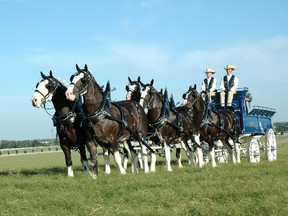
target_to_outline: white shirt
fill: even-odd
[[[220,87],[222,91],[225,91],[224,81],[224,77],[227,76],[227,78],[228,82],[229,82],[232,76],[232,74],[228,75],[225,75],[221,80]],[[235,91],[237,90],[239,81],[237,77],[234,75],[234,84],[230,90]]]
[[[216,90],[217,86],[217,82],[216,78],[214,78],[211,89],[210,88],[210,92],[212,92]],[[206,85],[204,81],[205,79],[202,81],[202,91],[206,91]],[[207,83],[208,87],[211,80],[212,76],[208,78],[207,77],[208,85]]]

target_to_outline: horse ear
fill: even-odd
[[[140,85],[143,87],[144,87],[144,83],[141,83],[143,82],[139,80]]]
[[[76,69],[79,73],[80,71],[80,69],[77,63],[76,65]]]
[[[188,91],[191,91],[192,90],[192,86],[190,84]]]
[[[49,76],[52,77],[53,77],[52,70],[50,70]]]
[[[152,87],[154,83],[154,79],[152,79],[150,83],[150,84]]]
[[[198,85],[194,84],[194,88],[196,91],[197,86]]]
[[[44,72],[40,71],[41,76],[44,80],[46,77],[43,73]]]
[[[137,81],[140,82],[140,77],[139,75]]]
[[[168,91],[166,87],[164,93],[164,98],[168,98]]]
[[[84,67],[85,71],[88,71],[88,67],[86,63]]]
[[[128,80],[131,85],[132,83],[132,81],[130,77],[128,75]]]

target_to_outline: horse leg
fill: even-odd
[[[139,167],[141,169],[143,169],[143,159],[141,153],[142,152],[138,152],[137,154]]]
[[[93,140],[87,142],[87,146],[90,154],[91,160],[91,174],[92,178],[96,180],[98,176],[98,162],[97,151],[97,147],[93,141]]]
[[[194,140],[196,143],[196,155],[197,159],[198,167],[202,168],[204,164],[203,156],[203,152],[201,147],[198,146],[201,146],[200,135],[199,133],[198,135],[194,135]]]
[[[114,146],[113,151],[114,155],[114,159],[118,167],[118,169],[121,175],[122,174],[126,174],[126,172],[122,165],[122,162],[120,153],[118,147],[116,140],[114,145],[112,143],[112,147]]]
[[[137,141],[129,141],[132,143],[130,144],[135,143],[131,146],[135,147],[133,146],[139,146],[136,144],[140,144],[141,151],[140,151],[137,153],[135,151],[136,156],[137,154],[138,161],[138,167],[141,169],[143,169],[143,161],[141,153],[142,155],[142,147],[141,143],[140,143]],[[125,169],[126,171],[126,168]]]
[[[168,144],[164,141],[164,149],[165,153],[166,165],[166,170],[170,172],[172,171],[171,162],[171,158],[170,145],[166,145]]]
[[[123,142],[124,146],[124,150],[125,148],[128,154],[131,159],[132,174],[133,172],[134,174],[138,172],[137,167],[136,153],[135,152],[130,142],[131,141],[126,140],[128,141],[125,141]]]
[[[230,138],[226,138],[224,143],[225,147],[228,151],[232,161],[232,163],[236,163],[236,157],[235,159],[234,149],[235,147],[233,142]]]
[[[141,156],[142,167],[144,171],[144,173],[149,173],[148,157],[147,148],[145,145],[141,144],[141,152],[140,156]],[[139,160],[140,162],[140,159]]]
[[[127,148],[123,148],[123,167],[126,171],[128,165],[128,161],[129,155],[128,151],[125,149]]]
[[[211,159],[212,167],[216,167],[217,166],[215,158],[214,143],[215,142],[211,141],[207,144],[209,144],[209,154]]]
[[[176,148],[176,160],[179,168],[182,168],[183,166],[181,162],[181,148]]]
[[[60,146],[63,152],[65,157],[65,161],[67,169],[67,176],[70,177],[74,177],[74,174],[72,165],[71,152],[69,148],[66,144],[66,142],[61,139],[60,140]]]
[[[192,166],[195,166],[195,162],[193,156],[193,152],[191,148],[191,146],[193,145],[189,145],[189,141],[190,143],[190,144],[192,143],[190,139],[188,141],[186,140],[182,141],[181,143],[183,148],[186,152],[186,154],[188,158],[188,164]]]
[[[235,145],[234,149],[235,147],[236,157],[236,163],[241,163],[241,158],[240,147],[240,143],[236,142],[234,142],[234,147]]]
[[[88,162],[86,154],[86,150],[85,145],[81,145],[81,143],[79,148],[81,159],[81,163],[83,167],[84,172],[87,176],[90,172],[88,165]]]
[[[103,150],[103,154],[105,165],[105,173],[109,175],[111,173],[110,160],[110,153],[108,149],[104,148],[102,148]]]
[[[156,153],[152,152],[151,153],[151,157],[150,168],[150,172],[156,172]]]

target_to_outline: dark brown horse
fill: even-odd
[[[76,65],[77,72],[70,79],[71,83],[66,92],[67,99],[74,101],[81,95],[83,95],[84,101],[84,119],[83,126],[86,133],[87,140],[91,140],[95,138],[98,144],[103,147],[113,151],[115,160],[121,174],[125,174],[125,171],[122,165],[119,150],[119,146],[118,142],[123,142],[128,151],[129,142],[132,138],[136,138],[138,140],[145,146],[145,138],[147,134],[148,127],[147,118],[143,108],[137,103],[133,101],[124,101],[120,103],[116,102],[111,102],[109,98],[110,92],[107,86],[105,91],[103,91],[96,81],[86,65],[81,69]],[[91,153],[92,161],[94,161],[92,172],[95,179],[98,174],[97,149],[89,145]],[[131,151],[132,163],[132,171],[137,172],[135,156],[132,151]],[[149,169],[146,155],[144,166],[146,166],[145,171],[146,173]]]
[[[128,85],[127,84],[125,88],[127,92],[126,96],[126,100],[130,100],[135,101],[138,103],[139,103],[141,94],[140,87],[141,89],[140,82],[140,76],[137,77],[139,78],[135,81],[132,81],[130,77],[128,77],[129,84]],[[125,150],[124,148],[123,166],[125,170],[127,169],[127,165],[129,156]],[[143,165],[142,154],[146,154],[147,156],[147,152],[138,152],[138,156],[139,166],[142,170],[143,169]],[[136,141],[132,141],[130,142],[134,142]]]
[[[240,128],[239,121],[237,115],[233,111],[225,109],[213,109],[209,110],[208,104],[204,101],[202,96],[198,92],[195,84],[193,88],[190,86],[188,91],[183,95],[185,105],[193,109],[193,118],[192,122],[193,128],[193,133],[195,137],[195,140],[199,145],[202,140],[208,143],[209,147],[209,151],[213,167],[217,166],[216,165],[214,149],[214,143],[221,140],[226,147],[229,152],[233,162],[240,163],[240,153],[239,142]],[[236,160],[234,153],[233,148],[236,152]]]
[[[129,100],[134,100],[138,102],[140,102],[141,94],[141,86],[145,86],[141,80],[140,76],[138,76],[137,80],[133,81],[132,81],[130,77],[128,77],[129,84],[126,87],[127,94],[126,95],[126,99]],[[190,138],[188,136],[188,139],[181,142],[180,141],[180,145],[175,145],[176,151],[176,157],[177,163],[180,168],[183,167],[181,160],[181,149],[185,150],[187,155],[189,164],[192,165],[194,164],[193,155],[191,147],[192,147]],[[186,121],[190,121],[192,116],[190,111],[189,108],[181,106],[176,107],[175,103],[174,102],[172,94],[169,100],[169,106],[172,112],[179,116],[178,112],[179,113],[182,113],[180,117],[184,117]],[[154,172],[155,171],[156,159],[156,154],[152,153],[151,153],[151,166],[150,171]],[[161,145],[158,136],[152,136],[154,137],[150,137],[150,141],[153,141],[153,145]],[[162,98],[163,98],[163,90],[161,89],[159,93]],[[152,127],[151,133],[154,133],[154,129]],[[191,122],[187,124],[191,126]],[[190,145],[188,143],[189,141]],[[153,82],[155,81],[150,81]],[[182,119],[177,119],[180,120]]]
[[[87,160],[85,148],[85,143],[83,130],[80,119],[75,112],[77,108],[75,102],[68,101],[66,98],[65,93],[67,89],[62,83],[53,76],[52,72],[51,70],[49,76],[45,76],[42,72],[40,73],[43,79],[37,83],[36,88],[31,100],[33,106],[38,108],[42,105],[45,104],[46,100],[52,100],[55,109],[55,113],[52,119],[56,128],[58,136],[59,136],[60,146],[63,152],[64,152],[68,176],[73,178],[74,174],[72,164],[71,153],[71,149],[79,150],[82,164],[84,168],[85,173],[89,173],[88,165]]]
[[[191,117],[188,110],[186,107],[182,107],[177,110],[170,109],[169,104],[169,100],[166,89],[163,95],[156,90],[153,85],[155,80],[151,80],[151,82],[145,85],[141,83],[143,89],[141,93],[140,104],[142,106],[148,110],[147,115],[149,124],[153,129],[157,135],[160,142],[163,146],[165,152],[166,164],[166,171],[172,171],[171,165],[170,144],[181,143],[188,146],[187,141],[187,140],[192,138]],[[192,151],[191,154],[192,157]]]

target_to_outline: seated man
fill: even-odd
[[[202,92],[202,96],[204,100],[206,100],[206,103],[210,103],[211,101],[211,96],[215,96],[216,94],[217,80],[211,75],[215,74],[215,71],[211,68],[206,68],[206,71],[203,73],[206,73],[206,77],[202,82],[202,88],[201,86]],[[206,99],[206,98],[208,98],[208,102]]]
[[[231,106],[232,105],[233,97],[237,90],[239,79],[234,75],[232,73],[236,68],[236,67],[231,65],[227,65],[224,69],[225,69],[227,74],[221,79],[220,87],[221,89],[220,98],[221,106],[225,107],[225,100],[227,95],[227,106]]]

